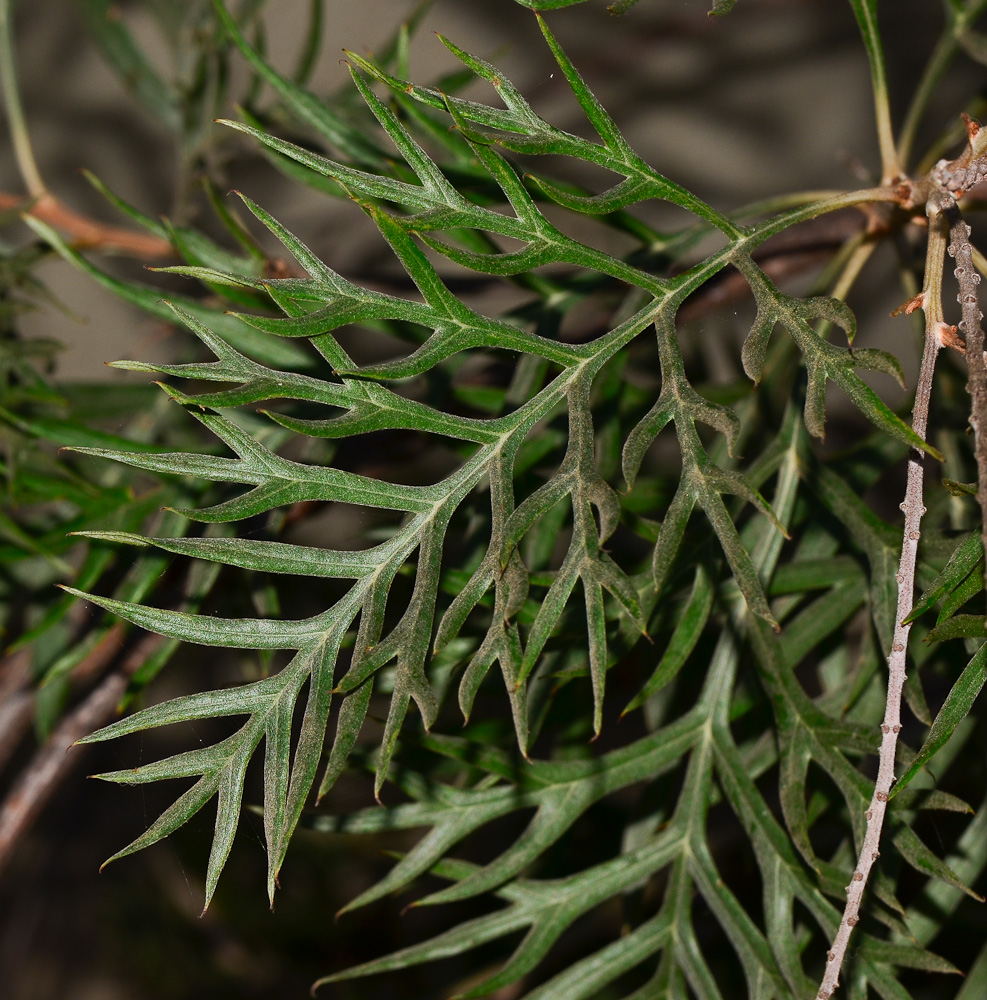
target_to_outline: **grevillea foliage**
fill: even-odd
[[[84,530],[96,554],[132,547],[212,567],[232,581],[268,576],[290,595],[256,617],[224,616],[156,599],[146,587],[110,596],[86,581],[70,592],[170,641],[269,653],[256,679],[147,705],[90,735],[88,743],[190,720],[229,719],[218,741],[100,777],[128,785],[184,778],[186,787],[117,859],[165,838],[202,809],[216,810],[204,895],[208,906],[235,840],[252,760],[260,772],[270,898],[299,824],[328,837],[414,829],[421,836],[348,910],[425,883],[424,906],[490,896],[489,905],[434,937],[322,981],[404,968],[507,939],[500,963],[462,996],[587,997],[814,997],[867,824],[898,594],[897,470],[911,448],[944,462],[949,487],[928,476],[897,786],[842,980],[850,997],[904,998],[956,987],[945,932],[987,862],[982,795],[983,766],[952,795],[950,776],[977,743],[970,711],[985,676],[982,555],[967,416],[962,359],[940,365],[928,445],[881,395],[904,376],[895,356],[855,343],[856,317],[845,301],[870,256],[898,252],[905,300],[920,288],[912,248],[924,246],[925,203],[912,197],[933,163],[913,163],[913,134],[933,89],[960,48],[983,60],[985,37],[972,30],[984,0],[948,0],[943,33],[899,135],[891,131],[876,0],[851,0],[873,79],[882,181],[866,189],[792,195],[740,209],[711,205],[638,154],[551,32],[561,13],[531,17],[585,119],[573,133],[544,118],[495,65],[442,39],[467,72],[435,87],[404,78],[406,31],[383,59],[347,54],[361,105],[323,101],[266,61],[247,29],[215,0],[216,36],[277,96],[282,117],[244,114],[211,127],[238,129],[291,179],[356,203],[394,255],[388,279],[366,282],[336,271],[264,209],[263,190],[239,195],[256,232],[281,246],[272,264],[243,231],[244,252],[228,253],[193,230],[165,225],[114,199],[132,220],[171,242],[186,263],[164,269],[210,290],[213,298],[160,294],[102,273],[44,221],[31,225],[62,254],[120,293],[181,324],[202,344],[198,361],[117,366],[158,375],[162,391],[213,436],[216,446],[158,447],[91,441],[76,450],[176,483],[162,530]],[[827,266],[796,294],[767,265],[773,238],[835,212],[855,221]],[[338,548],[283,539],[286,514],[319,506],[360,508],[371,531]],[[750,328],[715,372],[701,321],[729,282],[750,302]],[[367,768],[382,804],[341,813],[332,794],[338,777]],[[827,408],[838,395],[853,408],[853,444],[824,443]],[[564,949],[573,925],[593,912],[610,928],[573,956]],[[951,843],[929,845],[931,810],[953,812]],[[968,1000],[987,985],[986,950],[960,992]],[[681,226],[654,228],[650,207],[675,205]],[[584,844],[577,836],[604,811],[608,833]],[[569,6],[573,0],[517,0],[536,11]],[[958,107],[942,150],[962,144]],[[921,343],[903,316],[903,354]]]

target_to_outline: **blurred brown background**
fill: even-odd
[[[724,210],[784,190],[854,187],[876,163],[866,64],[849,5],[838,0],[743,0],[729,18],[707,19],[708,0],[642,0],[626,17],[614,18],[598,0],[554,14],[550,23],[599,97],[614,114],[636,149],[658,168]],[[39,0],[15,5],[22,90],[36,154],[47,185],[73,207],[114,222],[114,214],[77,171],[87,167],[123,197],[152,215],[174,210],[176,153],[170,133],[126,94],[91,43],[73,0]],[[427,81],[457,68],[457,61],[432,33],[438,30],[459,45],[495,61],[535,104],[563,126],[582,129],[581,115],[545,48],[531,13],[508,0],[436,0],[424,19],[412,49],[412,75]],[[64,370],[76,378],[111,377],[101,364],[117,357],[152,357],[167,349],[155,340],[153,323],[122,306],[65,265],[52,262],[43,273],[52,288],[85,322],[48,312],[34,316],[25,332],[43,331],[65,343]],[[377,239],[360,218],[267,170],[246,191],[340,268]],[[342,48],[369,52],[382,45],[415,6],[407,0],[329,0],[323,52],[311,86],[324,94],[348,83]],[[890,73],[914,81],[940,17],[935,4],[914,0],[889,5],[884,21]],[[271,0],[267,7],[268,50],[274,64],[290,69],[303,40],[308,4],[300,0]],[[935,131],[970,91],[970,75],[955,74],[936,100]],[[142,42],[155,51],[155,24],[139,0],[115,4]],[[0,191],[15,193],[21,187],[8,149],[0,158]],[[357,229],[340,223],[341,211]]]

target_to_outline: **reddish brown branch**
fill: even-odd
[[[74,211],[63,204],[53,195],[46,193],[32,203],[29,198],[0,192],[0,210],[9,210],[24,206],[25,213],[47,223],[69,237],[73,244],[80,249],[98,249],[105,252],[131,256],[141,260],[156,260],[172,256],[174,251],[169,241],[159,237],[105,224]]]

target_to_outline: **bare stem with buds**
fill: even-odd
[[[980,279],[974,265],[969,226],[963,220],[956,201],[973,185],[987,179],[987,132],[967,117],[968,147],[958,159],[938,163],[920,189],[925,193],[929,232],[923,291],[901,311],[925,310],[925,346],[916,390],[912,426],[918,436],[925,440],[932,383],[937,352],[944,346],[959,347],[968,358],[971,414],[978,474],[978,500],[982,510],[984,548],[987,553],[987,366],[977,289]],[[898,598],[891,652],[888,658],[889,676],[877,776],[859,856],[849,885],[844,912],[828,955],[824,976],[816,997],[827,1000],[835,993],[853,928],[859,922],[861,904],[873,864],[879,857],[882,828],[893,781],[896,751],[901,724],[901,698],[906,675],[907,642],[911,624],[905,622],[913,606],[915,573],[921,519],[925,511],[923,496],[924,452],[914,449],[909,458],[905,496],[901,506],[905,516],[901,555],[897,576]],[[946,249],[955,260],[962,317],[957,329],[945,323],[942,306],[942,279]]]

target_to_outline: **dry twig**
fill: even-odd
[[[109,721],[115,713],[131,676],[147,659],[162,640],[158,635],[148,635],[135,645],[119,668],[106,675],[74,709],[63,718],[46,743],[36,751],[32,759],[20,774],[0,807],[0,870],[8,862],[15,848],[67,774],[75,767],[85,747],[68,754],[75,743]]]

